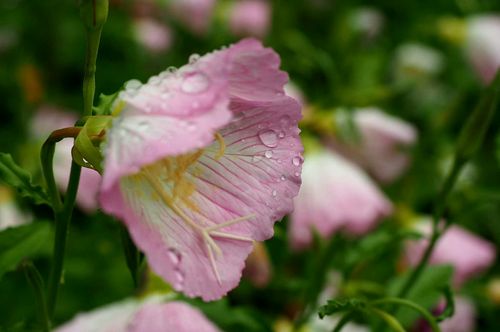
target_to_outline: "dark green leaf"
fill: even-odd
[[[46,204],[50,205],[46,194],[42,188],[32,183],[30,174],[15,163],[10,154],[0,153],[0,180],[11,186],[15,187],[20,195],[32,199],[35,204]]]
[[[453,275],[453,267],[446,265],[441,265],[439,266],[430,266],[425,269],[419,280],[411,290],[406,298],[411,301],[416,303],[425,308],[431,311],[442,295],[442,290],[449,286]],[[410,326],[419,316],[419,314],[407,308],[400,309],[395,317],[406,326]],[[397,295],[405,280],[409,276],[409,272],[393,280],[389,287],[389,295],[393,297]]]
[[[336,300],[329,300],[326,305],[320,307],[318,313],[320,318],[340,312],[346,311],[361,310],[366,308],[366,302],[362,300],[353,298],[354,299]]]
[[[442,313],[437,317],[436,318],[436,322],[440,322],[444,320],[453,316],[455,311],[455,304],[453,292],[451,289],[452,288],[448,286],[444,288],[443,293],[445,297],[446,301],[446,306]]]
[[[13,228],[8,228],[0,232],[0,278],[7,272],[16,268],[17,266],[23,259],[38,256],[49,253],[51,245],[53,234],[52,228],[48,222],[38,222]]]
[[[96,115],[110,115],[111,113],[111,105],[112,107],[114,101],[118,95],[119,91],[118,91],[110,95],[99,94],[99,101],[97,106],[93,107],[93,114]]]

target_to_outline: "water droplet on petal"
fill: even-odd
[[[193,64],[197,62],[199,60],[200,56],[200,55],[195,53],[195,54],[190,55],[189,60],[189,64]]]
[[[278,137],[277,133],[273,130],[271,129],[267,129],[269,130],[264,130],[260,131],[258,135],[261,141],[265,146],[275,148],[278,144]]]
[[[209,79],[204,73],[198,72],[194,72],[196,73],[191,73],[186,75],[183,82],[181,87],[182,91],[186,93],[193,94],[201,93],[207,90],[209,86]]]
[[[285,175],[282,175],[280,178],[281,181],[285,181],[286,179]]]
[[[277,191],[275,190],[272,191],[272,196],[275,197],[277,196]]]
[[[263,156],[259,155],[254,155],[252,158],[252,162],[256,162],[254,163],[261,161],[263,158]]]
[[[279,134],[279,138],[281,138],[281,139],[285,137],[285,132],[283,131],[282,130]]]
[[[299,178],[300,174],[299,172],[295,172],[294,174],[297,178],[298,176]]]
[[[166,73],[169,74],[175,74],[177,72],[177,68],[173,66],[169,66],[166,70]]]
[[[181,260],[181,256],[179,252],[175,249],[173,248],[169,248],[167,252],[169,257],[174,265],[178,265],[179,264]]]
[[[160,77],[156,76],[152,76],[148,81],[148,84],[155,86],[159,85],[161,82],[161,81]]]
[[[136,90],[142,86],[142,84],[139,80],[133,79],[128,81],[125,84],[125,88],[127,91],[130,90]]]
[[[303,158],[299,156],[297,156],[292,158],[292,162],[294,166],[300,166],[303,161]]]
[[[273,156],[273,152],[269,150],[267,151],[266,151],[264,155],[265,155],[265,157],[269,159]]]
[[[282,127],[285,127],[289,125],[291,121],[291,120],[290,116],[286,115],[285,115],[280,118],[280,123]]]

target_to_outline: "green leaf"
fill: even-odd
[[[329,300],[326,305],[320,307],[318,313],[320,318],[340,312],[346,311],[361,310],[366,308],[366,301],[361,300],[353,298],[354,299],[334,300]]]
[[[101,93],[99,96],[99,101],[97,106],[93,107],[93,114],[96,115],[110,115],[111,113],[111,107],[113,103],[118,95],[119,91],[116,92],[110,95],[106,95]]]
[[[445,288],[449,287],[453,274],[453,268],[448,265],[440,265],[438,266],[430,266],[425,269],[416,285],[411,289],[406,299],[416,303],[421,306],[431,311],[441,297]],[[419,316],[419,314],[407,308],[402,308],[395,317],[406,326],[410,326]],[[405,273],[405,274],[393,280],[389,286],[389,290],[388,291],[390,296],[397,296],[398,293],[404,282],[409,275],[409,273]]]
[[[32,183],[30,174],[15,163],[10,154],[0,153],[0,180],[11,186],[15,187],[20,195],[31,199],[35,204],[45,204],[50,205],[47,195],[41,187]]]
[[[30,224],[6,229],[0,232],[0,278],[7,272],[15,269],[20,262],[24,259],[42,255],[50,252],[53,234],[51,226],[49,222],[37,222]]]

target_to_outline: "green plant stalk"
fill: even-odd
[[[30,285],[34,291],[36,304],[37,312],[41,325],[43,331],[47,332],[51,331],[51,324],[46,305],[46,302],[44,290],[43,280],[40,274],[32,262],[25,262],[23,265],[23,269],[27,280]]]
[[[87,42],[86,55],[84,75],[83,84],[83,116],[91,116],[95,92],[95,82],[96,64],[101,34],[102,28],[96,29],[87,29]]]
[[[55,214],[56,224],[55,236],[53,254],[53,260],[49,277],[47,302],[48,312],[51,319],[53,318],[57,300],[57,296],[63,270],[64,258],[69,224],[71,219],[74,206],[78,189],[81,170],[81,167],[74,162],[72,162],[69,181],[68,183],[67,192],[62,209],[58,211],[54,210]]]
[[[433,332],[439,332],[441,331],[434,317],[425,309],[419,305],[413,302],[403,299],[390,297],[374,301],[370,304],[375,305],[382,305],[386,304],[393,305],[399,305],[406,306],[420,313],[429,324]]]
[[[444,183],[436,203],[433,215],[432,232],[430,241],[424,253],[416,267],[412,272],[397,295],[396,297],[401,298],[405,298],[416,283],[420,277],[428,263],[432,253],[440,237],[445,230],[440,230],[440,221],[444,213],[448,197],[456,182],[463,166],[465,165],[466,161],[458,158],[455,158],[453,166]]]
[[[345,325],[352,319],[353,315],[353,311],[350,311],[342,316],[342,317],[338,322],[334,329],[333,328],[333,332],[340,332]]]
[[[399,322],[395,317],[388,313],[384,311],[374,307],[368,307],[366,310],[367,313],[370,313],[375,315],[382,319],[393,331],[400,332],[406,332]]]

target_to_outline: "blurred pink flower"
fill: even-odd
[[[464,297],[460,296],[456,296],[454,300],[455,302],[455,311],[453,316],[439,324],[442,332],[471,332],[476,331],[476,318],[477,314],[476,309],[473,303],[468,299]]]
[[[191,297],[200,296],[207,301],[221,297],[238,284],[245,261],[253,246],[253,240],[261,241],[273,236],[273,223],[292,210],[292,198],[299,192],[302,146],[297,125],[301,116],[299,104],[284,93],[283,88],[288,79],[287,74],[279,70],[280,57],[271,49],[263,47],[259,41],[247,39],[223,50],[214,52],[201,57],[190,57],[190,63],[176,71],[167,71],[150,79],[147,84],[126,90],[119,96],[114,112],[119,114],[108,133],[104,149],[105,157],[100,200],[104,210],[123,220],[137,245],[145,252],[154,271],[172,284],[175,289]]]
[[[493,264],[496,256],[495,248],[493,244],[456,225],[452,225],[439,240],[434,250],[430,259],[430,264],[451,264],[454,268],[454,286],[459,287],[466,281],[471,278],[480,274]],[[427,238],[415,241],[408,241],[405,250],[405,255],[410,265],[416,265],[422,256],[428,244]],[[429,236],[431,228],[431,224],[429,219],[418,224],[417,227],[424,235]]]
[[[163,332],[167,331],[184,332],[216,332],[220,330],[212,323],[197,309],[183,302],[171,302],[161,303],[160,298],[154,297],[141,302],[134,300],[127,300],[100,308],[87,313],[83,313],[78,315],[70,321],[56,329],[56,332]]]
[[[361,235],[373,229],[381,218],[390,214],[392,210],[392,205],[364,172],[355,165],[335,153],[324,150],[307,154],[302,173],[303,182],[299,194],[294,201],[295,208],[291,216],[290,237],[294,248],[299,249],[309,246],[312,240],[312,230],[316,229],[321,236],[328,237],[337,231],[343,230],[348,233],[356,235]]]
[[[400,176],[408,166],[410,161],[408,154],[404,149],[409,147],[414,144],[417,138],[417,134],[416,130],[412,125],[397,118],[389,115],[376,108],[360,109],[354,113],[353,119],[359,134],[359,142],[349,143],[347,154],[364,167],[380,181],[386,183],[390,183]]]
[[[35,138],[40,140],[44,140],[49,136],[52,131],[67,127],[72,127],[75,123],[77,119],[76,114],[65,111],[49,106],[42,106],[33,117],[31,125],[32,132]],[[96,210],[98,206],[97,195],[101,177],[96,171],[85,168],[83,168],[80,179],[80,183],[76,200],[78,206],[85,212],[90,213]],[[65,191],[68,182],[72,159],[71,150],[73,146],[73,139],[65,139],[57,143],[53,162],[54,176],[57,184],[61,191]]]
[[[172,14],[193,32],[200,35],[206,33],[210,26],[216,1],[217,0],[172,0],[169,4],[169,9]]]
[[[134,23],[135,36],[140,44],[150,51],[154,53],[158,53],[163,52],[167,50],[171,47],[172,41],[172,33],[169,27],[154,20],[149,18],[144,18],[140,19],[137,19]]]
[[[253,36],[262,38],[266,35],[270,25],[271,15],[271,5],[265,0],[241,0],[239,1],[235,1],[230,9],[229,26],[233,34],[239,36]]]
[[[493,78],[496,72],[500,67],[500,16],[496,15],[485,15],[481,16],[476,16],[468,20],[467,25],[466,50],[468,57],[479,75],[485,84],[488,84]]]

